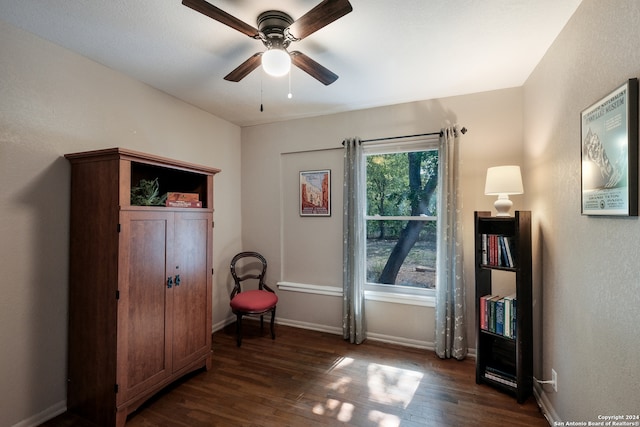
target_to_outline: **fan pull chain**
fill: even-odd
[[[289,86],[288,99],[292,99],[291,84],[291,69],[290,69],[288,74],[289,80]]]
[[[260,84],[260,99],[261,97],[260,111],[262,112],[264,111],[263,106],[263,77],[261,73]]]

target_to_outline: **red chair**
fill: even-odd
[[[232,259],[230,266],[235,285],[230,297],[230,304],[232,311],[237,317],[236,327],[237,331],[237,346],[240,347],[242,338],[242,316],[249,315],[259,315],[261,331],[263,330],[263,320],[264,314],[271,312],[271,316],[270,327],[272,339],[275,339],[274,325],[276,309],[278,298],[274,291],[265,283],[265,278],[267,266],[267,261],[262,255],[256,252],[241,252]],[[258,289],[248,290],[242,291],[241,283],[247,280],[258,280]],[[258,274],[249,274],[239,275],[235,265],[241,260],[243,260],[238,267],[245,271],[250,270],[255,270],[255,260],[259,261]]]

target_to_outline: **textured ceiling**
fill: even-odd
[[[292,46],[340,76],[331,86],[324,86],[296,67],[291,74],[292,99],[288,99],[289,79],[268,77],[259,68],[239,83],[224,81],[223,77],[254,53],[264,50],[262,44],[181,4],[181,0],[0,0],[0,19],[123,73],[241,126],[313,116],[358,109],[521,86],[579,5],[581,0],[350,0],[354,11]],[[297,19],[318,4],[321,0],[207,0],[254,27],[259,13],[269,9],[282,10]]]

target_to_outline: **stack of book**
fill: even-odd
[[[484,373],[485,378],[489,379],[493,381],[513,387],[517,387],[517,381],[515,375],[513,375],[495,368],[487,366]]]
[[[487,331],[510,338],[516,338],[516,295],[514,294],[502,298],[498,295],[485,295],[480,298],[480,328]]]
[[[513,241],[512,237],[502,235],[486,234],[481,235],[482,264],[492,266],[515,268],[515,254],[512,249],[513,247]]]
[[[199,194],[197,193],[167,192],[166,207],[198,208],[202,208],[202,203],[199,199]]]

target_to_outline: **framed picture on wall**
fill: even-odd
[[[331,171],[328,169],[323,170],[301,171],[299,174],[299,202],[300,216],[331,216]]]
[[[581,112],[581,209],[583,215],[620,216],[638,216],[638,79],[633,78],[586,109]]]

